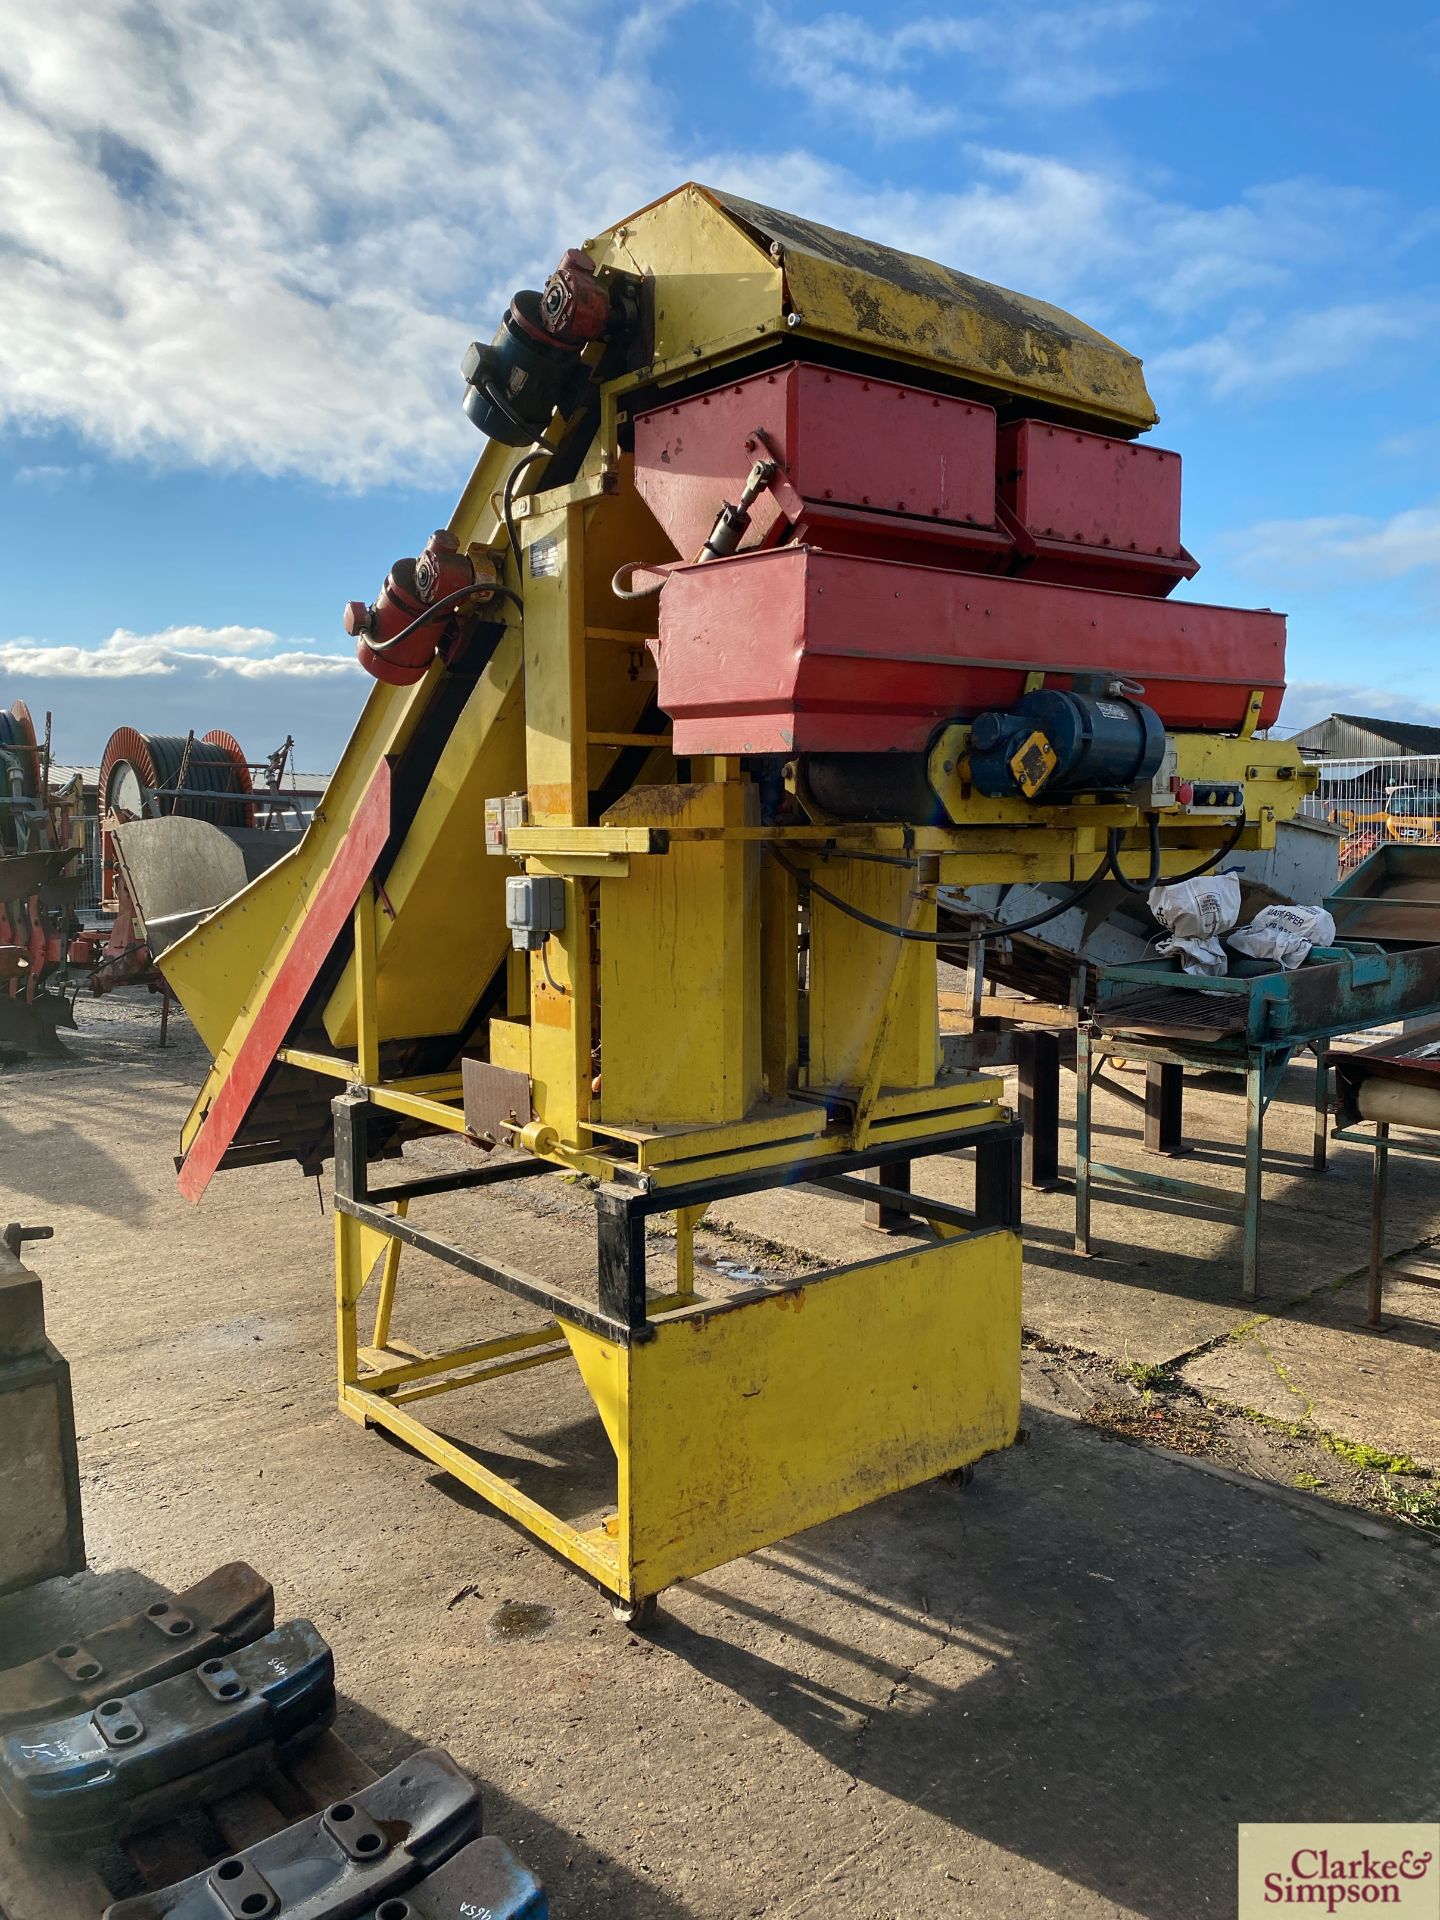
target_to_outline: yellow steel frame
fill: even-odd
[[[375,1258],[370,1229],[336,1213],[339,1407],[359,1424],[381,1426],[561,1554],[624,1603],[639,1604],[673,1582],[1013,1443],[1019,1420],[1020,1243],[1003,1227],[895,1252],[795,1284],[718,1303],[698,1303],[684,1288],[650,1303],[649,1340],[626,1343],[559,1317],[537,1327],[435,1354],[409,1347],[388,1332],[398,1240]],[[572,1356],[617,1458],[615,1509],[593,1526],[576,1526],[499,1475],[416,1413],[415,1402],[562,1360]],[[377,1329],[362,1347],[356,1324],[361,1293],[378,1268]]]
[[[767,1172],[776,1179],[879,1144],[895,1153],[991,1132],[1006,1121],[996,1081],[969,1075],[906,1089],[880,1085],[887,1033],[906,997],[895,966],[879,1004],[853,1099],[840,1105],[792,1103],[734,1124],[638,1128],[600,1123],[581,1129],[583,1148],[556,1139],[543,1157],[605,1177],[627,1175],[674,1202],[677,1283],[668,1294],[647,1299],[643,1337],[609,1332],[559,1311],[537,1326],[433,1353],[394,1333],[407,1197],[360,1220],[336,1204],[337,1391],[341,1411],[360,1424],[383,1427],[593,1577],[623,1607],[637,1609],[667,1585],[769,1541],[1012,1443],[1019,1420],[1019,1234],[1003,1223],[961,1234],[951,1209],[918,1199],[913,1209],[936,1239],[797,1283],[722,1301],[701,1301],[695,1286],[694,1234],[707,1205],[684,1200],[704,1180]],[[615,1507],[593,1526],[577,1526],[516,1487],[422,1417],[416,1403],[571,1358],[616,1458]],[[353,1058],[285,1047],[281,1062],[330,1077],[352,1097],[450,1132],[466,1132],[459,1075],[381,1079],[374,937],[382,903],[368,886],[355,907],[356,1052]],[[358,1315],[367,1288],[373,1288],[373,1322],[363,1339]],[[915,924],[934,908],[918,892],[907,916]]]

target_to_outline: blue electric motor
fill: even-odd
[[[1150,780],[1160,765],[1165,751],[1165,728],[1157,712],[1126,692],[1093,693],[1043,688],[1025,694],[1014,710],[982,712],[972,723],[969,750],[970,774],[976,790],[990,797],[1048,800],[1081,793],[1126,792]]]

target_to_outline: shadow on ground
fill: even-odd
[[[1440,1787],[1440,1704],[1433,1683],[1434,1552],[1406,1541],[1377,1541],[1322,1515],[1039,1413],[1025,1462],[983,1463],[970,1490],[932,1484],[773,1550],[767,1604],[732,1594],[730,1569],[691,1584],[663,1636],[669,1651],[743,1698],[856,1780],[1156,1920],[1189,1920],[1205,1909],[1229,1910],[1237,1822],[1430,1818]],[[774,1659],[736,1637],[736,1619],[782,1633],[796,1654]]]

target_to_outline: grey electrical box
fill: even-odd
[[[508,835],[512,830],[529,824],[529,805],[526,793],[514,793],[509,795],[486,798],[484,809],[485,847],[488,855],[504,855],[508,849]]]
[[[514,948],[518,950],[539,950],[550,935],[565,930],[565,882],[558,877],[523,875],[509,878],[506,883],[506,923],[510,931]]]

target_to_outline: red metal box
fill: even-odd
[[[1025,419],[1002,429],[997,444],[999,498],[1011,517],[1019,551],[1032,555],[1030,572],[1037,578],[1163,594],[1198,569],[1180,541],[1181,456],[1163,449]]]
[[[753,463],[773,453],[783,462],[782,481],[813,515],[844,509],[986,531],[995,528],[995,413],[988,405],[798,362],[639,415],[635,422],[636,485],[683,559],[696,558],[723,502],[735,500]],[[776,498],[766,493],[755,503],[746,548],[763,545],[781,518]]]
[[[1251,690],[1265,693],[1258,725],[1275,721],[1284,687],[1285,620],[1282,615],[1073,588],[792,546],[671,571],[660,600],[658,704],[673,718],[676,753],[916,751],[924,747],[938,723],[1015,704],[1031,671],[1066,679],[1076,672],[1105,672],[1137,682],[1168,728],[1235,732],[1244,721]]]

